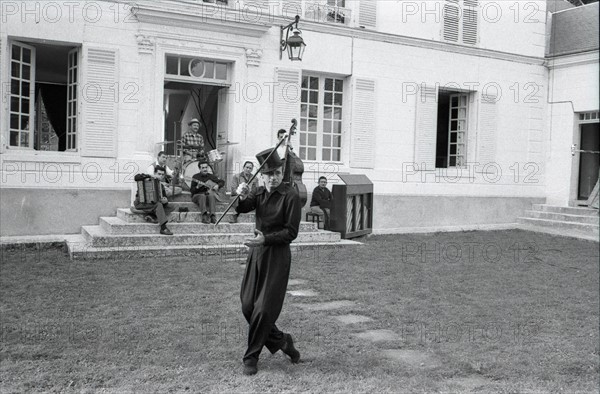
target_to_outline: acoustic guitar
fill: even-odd
[[[183,179],[192,182],[192,184],[196,183],[200,186],[204,186],[208,188],[207,192],[213,194],[217,200],[217,201],[221,202],[225,200],[226,198],[225,191],[225,187],[221,188],[217,191],[213,190],[214,186],[218,185],[218,184],[211,180],[206,181],[208,182],[203,182],[198,180],[194,178],[184,176]]]

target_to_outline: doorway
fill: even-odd
[[[225,130],[226,126],[223,120],[227,118],[226,113],[226,103],[219,99],[222,95],[221,90],[228,87],[175,81],[164,81],[164,151],[173,158],[181,156],[177,143],[189,129],[188,123],[194,118],[199,120],[201,124],[200,133],[204,140],[204,149],[207,154],[212,150],[219,149],[219,143],[222,138],[222,133],[217,130]],[[224,179],[226,172],[226,160],[212,165],[213,171],[219,178]]]
[[[578,200],[587,200],[598,180],[600,165],[600,123],[585,123],[580,125],[580,151],[579,169],[578,192]]]

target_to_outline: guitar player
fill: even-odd
[[[208,173],[209,167],[209,163],[206,161],[200,161],[198,164],[200,172],[194,175],[193,174],[191,189],[192,200],[199,208],[202,213],[202,222],[206,224],[211,223],[216,223],[216,218],[215,214],[217,195],[219,189],[223,188],[225,184],[224,180],[219,179],[216,175]]]

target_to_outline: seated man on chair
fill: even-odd
[[[161,198],[160,202],[154,203],[141,203],[139,197],[138,193],[136,193],[136,197],[134,203],[134,208],[147,214],[146,220],[154,221],[155,217],[160,227],[160,233],[164,235],[173,235],[166,225],[168,221],[168,216],[171,212],[172,208],[168,206],[168,201],[166,197]],[[164,177],[166,171],[164,167],[156,166],[154,170],[154,177]],[[163,195],[166,195],[164,188],[161,183]]]
[[[193,174],[191,189],[192,201],[199,207],[202,214],[202,222],[206,224],[211,223],[216,223],[216,218],[215,214],[217,195],[220,188],[224,187],[225,182],[217,177],[216,175],[208,173],[209,166],[207,161],[200,161],[198,164],[200,172],[194,175]]]
[[[327,178],[322,175],[319,179],[319,185],[313,190],[311,202],[310,204],[311,212],[318,214],[320,216],[324,217],[324,229],[329,231],[329,225],[330,211],[332,204],[332,195],[327,187]]]
[[[190,130],[183,135],[182,139],[184,159],[184,163],[197,159],[202,160],[206,159],[204,148],[204,139],[200,132],[201,125],[199,120],[197,118],[193,118],[188,124],[190,126]]]
[[[163,178],[159,178],[165,189],[167,197],[172,197],[182,193],[182,187],[172,185],[171,182],[174,172],[167,165],[167,156],[164,151],[160,151],[157,156],[157,161],[149,166],[146,171],[146,173],[151,174],[158,178],[154,171],[157,166],[164,167],[165,171]]]

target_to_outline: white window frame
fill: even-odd
[[[301,92],[307,91],[307,102],[303,101],[301,95],[298,151],[298,156],[303,160],[311,162],[321,162],[342,163],[343,159],[344,118],[345,114],[344,105],[344,87],[345,79],[334,76],[303,73],[301,77]],[[315,104],[310,101],[311,97],[310,92],[315,92],[315,90],[310,88],[310,78],[318,78],[317,103],[317,114],[316,118],[307,116],[310,114],[310,106]],[[325,119],[325,93],[332,93],[332,104],[326,107],[332,107],[331,118]],[[325,84],[327,79],[333,79],[333,91],[325,91]],[[309,120],[316,120],[316,131],[308,131]],[[331,128],[331,132],[324,132],[324,125],[327,120],[332,121]],[[302,82],[305,77],[309,78],[308,89],[302,87]],[[337,94],[341,94],[341,105],[334,104],[335,98]],[[336,81],[340,81],[342,89],[340,93],[335,90]],[[309,149],[315,149],[315,159],[309,159]],[[332,159],[334,149],[339,151],[339,160]],[[329,146],[324,146],[324,140],[327,135],[331,137]],[[323,150],[327,148],[330,152],[329,159],[324,158]],[[339,123],[340,134],[333,132],[335,123]],[[309,144],[309,135],[315,135],[315,144]],[[339,140],[339,146],[333,146],[333,141],[335,135]],[[335,114],[338,107],[341,111],[338,119],[335,118]],[[306,112],[302,107],[306,105],[307,107]]]
[[[11,41],[9,47],[9,98],[7,122],[8,124],[8,132],[7,145],[9,149],[34,151],[35,109],[35,80],[36,48],[30,45],[17,41]],[[22,48],[29,49],[31,53],[29,66],[30,68],[29,79],[25,81],[22,77],[23,73]],[[19,78],[13,77],[12,65],[15,60],[13,58],[13,46],[20,47],[20,57],[18,62],[16,62],[19,66]],[[22,94],[21,89],[23,82],[29,82],[29,95],[27,96]],[[22,100],[29,100],[29,112],[27,113],[22,111]],[[28,129],[22,130],[22,116],[26,116],[29,118],[28,125]],[[28,146],[22,146],[21,144],[21,134],[28,134]],[[18,132],[17,145],[11,145],[11,133]],[[13,94],[13,80],[18,81],[19,87],[19,94]],[[13,116],[17,116],[18,122],[17,128],[12,128],[12,120]],[[13,111],[13,99],[17,99],[19,104],[17,111]]]
[[[454,94],[450,94],[448,133],[448,163],[447,168],[465,168],[467,161],[468,133],[469,127],[468,123],[469,119],[469,93],[456,93]],[[453,106],[453,98],[457,98],[457,105]],[[452,115],[453,110],[456,110],[457,115],[454,119]],[[452,142],[452,137],[455,133],[456,137],[456,141]],[[455,159],[454,165],[451,165],[451,160],[453,156]],[[452,153],[452,146],[456,146],[455,153]],[[464,114],[461,117],[461,110],[464,110]],[[456,127],[453,127],[453,122],[456,122]],[[462,149],[460,149],[460,145],[462,145]]]

